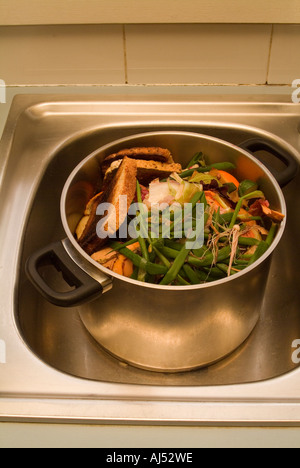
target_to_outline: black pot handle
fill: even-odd
[[[101,284],[81,269],[72,259],[64,247],[61,240],[37,251],[30,256],[26,262],[25,269],[27,275],[29,279],[42,296],[51,303],[61,307],[70,307],[89,302],[102,294],[103,288]],[[66,292],[60,292],[56,291],[46,283],[40,271],[43,266],[54,266],[56,270],[62,272],[63,278],[70,286],[74,286],[74,289]]]
[[[280,186],[283,187],[293,180],[297,174],[299,167],[298,163],[294,157],[290,153],[274,143],[270,141],[267,141],[262,138],[252,138],[238,145],[243,149],[251,153],[259,159],[259,157],[255,155],[256,152],[262,150],[266,151],[277,158],[284,163],[286,167],[283,171],[279,171],[275,169],[271,164],[267,164],[264,160],[263,163],[270,171],[276,179]]]

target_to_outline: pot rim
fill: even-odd
[[[145,132],[127,136],[109,143],[98,148],[80,162],[73,170],[70,174],[64,186],[61,197],[60,206],[61,218],[63,226],[68,238],[72,245],[87,263],[87,272],[91,276],[97,279],[97,275],[92,272],[88,267],[89,265],[93,265],[97,269],[109,277],[118,279],[137,286],[169,291],[183,291],[203,289],[225,284],[245,276],[264,263],[266,259],[270,257],[280,242],[286,227],[287,217],[287,211],[285,199],[278,183],[273,175],[265,165],[247,151],[233,144],[222,139],[199,133],[183,131],[156,131],[154,132]],[[188,137],[189,136],[214,141],[240,152],[254,163],[266,174],[276,190],[281,206],[281,211],[285,216],[279,227],[275,238],[266,253],[252,265],[239,272],[234,275],[207,283],[194,285],[158,285],[150,283],[146,283],[123,276],[104,267],[94,260],[80,247],[70,229],[66,217],[65,208],[67,195],[71,184],[74,178],[83,166],[90,160],[94,158],[99,154],[119,144],[129,143],[133,140],[152,136],[161,136],[170,136],[175,135]],[[84,264],[81,263],[80,267],[84,269]]]

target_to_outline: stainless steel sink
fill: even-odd
[[[22,418],[45,420],[132,421],[180,423],[220,422],[300,423],[300,370],[294,351],[295,340],[300,339],[300,295],[299,280],[300,248],[299,244],[300,224],[297,207],[300,202],[300,176],[284,189],[289,215],[286,233],[274,256],[260,320],[254,331],[246,342],[230,356],[216,364],[201,370],[177,374],[163,374],[146,371],[129,366],[108,355],[90,336],[82,325],[77,308],[66,310],[50,305],[34,290],[24,274],[24,263],[32,251],[53,241],[64,238],[59,209],[61,191],[70,172],[86,156],[99,146],[121,137],[147,131],[180,129],[211,135],[238,144],[253,136],[262,136],[281,145],[300,161],[299,151],[300,107],[286,102],[287,97],[279,97],[274,103],[270,97],[257,101],[244,96],[242,102],[224,101],[219,97],[208,101],[199,97],[118,97],[99,100],[95,97],[53,96],[24,96],[15,97],[1,143],[1,180],[0,272],[1,278],[0,319],[0,341],[5,350],[5,358],[0,359],[0,419]],[[259,154],[273,164],[279,164],[265,154]],[[56,287],[66,287],[61,278]]]

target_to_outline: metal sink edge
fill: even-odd
[[[28,348],[19,332],[14,319],[15,297],[15,279],[18,275],[18,251],[12,252],[3,248],[0,254],[0,281],[13,291],[12,295],[0,298],[1,345],[5,344],[5,358],[0,364],[0,370],[3,377],[0,386],[0,420],[29,420],[110,422],[191,424],[204,423],[252,424],[257,422],[275,424],[300,424],[300,368],[279,377],[260,382],[224,386],[182,387],[167,387],[104,383],[76,378],[55,370],[38,359]],[[44,105],[45,97],[37,97],[23,96],[20,100],[16,99],[12,107],[9,121],[4,132],[0,147],[3,164],[1,171],[1,188],[5,189],[6,177],[9,172],[9,156],[12,145],[16,144],[14,124],[30,103],[30,114],[33,121],[32,104]],[[1,245],[6,247],[8,240],[18,246],[22,238],[25,219],[25,213],[21,213],[18,224],[0,228]],[[283,103],[284,112],[300,115],[299,108]],[[1,210],[4,218],[9,219],[10,205],[5,205],[5,195],[3,190],[4,206]],[[32,195],[28,193],[27,198],[24,202],[24,211],[28,209]],[[288,140],[296,147],[299,142],[299,134]],[[275,102],[269,107],[279,108],[281,104]],[[62,102],[62,96],[49,98]],[[250,107],[260,106],[262,103],[251,103]],[[49,389],[45,393],[45,381]],[[64,97],[67,101],[75,98]],[[247,103],[247,95],[242,101]],[[49,117],[49,106],[46,111]]]

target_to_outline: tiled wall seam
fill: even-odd
[[[124,63],[124,83],[127,84],[128,84],[128,73],[127,58],[127,54],[126,35],[126,26],[124,25],[122,26],[123,40],[123,45]]]
[[[270,50],[271,25],[240,25],[129,25],[125,27],[127,48],[126,52],[128,80],[130,84],[266,84],[268,63]]]
[[[298,59],[300,47],[300,25],[231,25],[163,24],[141,25],[109,25],[0,27],[0,42],[2,46],[0,57],[0,77],[9,85],[131,85],[266,85],[290,85],[293,80],[300,78],[300,63]]]
[[[121,25],[70,25],[64,26],[57,25],[53,26],[32,26],[0,27],[0,42],[1,46],[0,63],[0,77],[9,85],[15,84],[28,85],[63,85],[78,84],[82,85],[103,84],[124,84],[125,80],[124,73],[124,60],[123,29]]]
[[[274,25],[272,25],[271,28],[270,38],[269,51],[268,58],[267,69],[266,80],[266,84],[268,84],[269,78],[269,74],[271,61],[272,47],[273,41],[274,29]]]
[[[300,43],[300,24],[290,25],[282,25],[276,24],[274,27],[274,31],[272,43],[272,49],[268,79],[268,84],[291,84],[296,79],[300,79],[300,63],[299,59]]]
[[[290,85],[296,78],[300,78],[300,62],[296,59],[299,55],[300,45],[300,24],[290,25],[282,25],[274,24],[269,26],[271,27],[268,40],[268,51],[266,59],[266,71],[264,79],[259,82],[255,81],[254,83],[250,81],[242,83],[235,81],[231,83],[226,83],[213,80],[201,84],[205,85],[232,84],[236,85],[243,84],[247,85],[248,84],[263,85],[267,84],[272,85]],[[197,83],[191,82],[189,83],[182,83],[185,84],[199,84]],[[169,83],[161,83],[164,84],[177,84],[171,82]],[[129,80],[129,84],[135,84],[135,83]],[[125,34],[128,35],[126,29],[128,25],[125,28]],[[151,84],[162,84],[158,82],[156,83],[148,83]],[[129,75],[128,68],[125,72]],[[128,57],[128,50],[126,50],[126,54]],[[128,43],[128,38],[125,42]],[[128,66],[128,59],[126,65]]]

